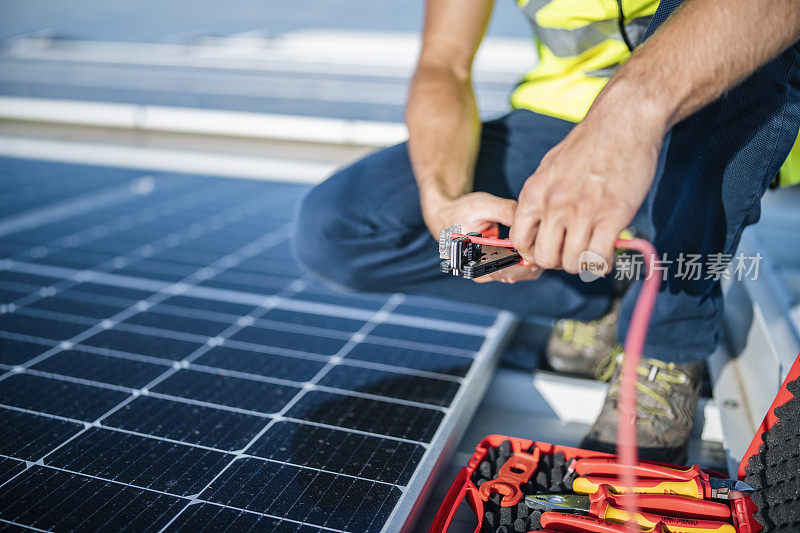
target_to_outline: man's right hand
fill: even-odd
[[[438,240],[441,228],[448,228],[455,224],[461,225],[463,232],[478,232],[485,233],[498,228],[498,223],[509,227],[513,219],[517,204],[515,200],[501,198],[484,192],[477,192],[464,195],[452,200],[441,200],[437,202],[430,201],[426,203],[423,198],[423,215],[427,226],[432,235]],[[514,283],[520,281],[528,281],[537,279],[541,273],[541,269],[535,266],[516,265],[473,280],[478,283],[497,281],[505,283]]]
[[[435,201],[423,199],[422,206],[424,220],[431,234],[438,240],[441,229],[457,224],[461,226],[464,232],[479,232],[483,233],[497,228],[499,224],[510,226],[513,221],[515,210],[518,203],[514,200],[501,198],[484,192],[476,192],[466,194],[454,199],[442,199]]]

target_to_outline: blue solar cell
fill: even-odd
[[[236,462],[209,488],[201,494],[201,498],[227,505],[317,525],[366,533],[380,530],[400,495],[400,491],[391,485],[347,477],[324,472],[254,459],[243,459]]]
[[[191,532],[189,533],[208,531],[268,531],[272,533],[315,533],[323,531],[321,528],[253,513],[213,504],[203,503],[188,507],[170,526],[170,531]]]
[[[364,325],[366,321],[336,316],[306,313],[281,309],[274,309],[260,317],[264,320],[280,322],[348,332],[353,332],[357,331]]]
[[[302,291],[292,296],[292,299],[320,303],[336,305],[347,307],[352,307],[371,310],[378,310],[384,305],[385,301],[361,298],[348,294],[330,294],[304,291]]]
[[[453,304],[452,308],[443,308],[438,306],[430,305],[406,303],[402,303],[394,309],[395,313],[412,315],[414,316],[444,320],[461,323],[484,326],[489,326],[493,324],[496,319],[497,310],[487,309],[483,312],[469,312],[463,311],[464,304]]]
[[[185,369],[179,371],[157,385],[153,388],[154,392],[264,413],[268,414],[280,411],[300,389],[296,387],[223,375],[222,371],[218,374],[193,370]]]
[[[93,421],[130,395],[123,392],[95,387],[88,385],[27,374],[14,374],[0,382],[0,403],[11,406],[86,421]]]
[[[144,259],[129,264],[114,271],[114,273],[118,274],[169,281],[179,281],[198,270],[198,268],[194,265]]]
[[[354,433],[330,428],[284,421],[275,423],[248,451],[253,455],[292,464],[342,473],[353,476],[402,485],[407,483],[424,452],[424,448],[418,444]]]
[[[225,466],[232,458],[230,454],[105,429],[91,428],[46,458],[43,464],[124,483],[181,496],[196,494],[201,491]]]
[[[181,360],[200,348],[202,344],[181,340],[112,329],[100,332],[80,342],[81,344],[125,352],[174,360]]]
[[[108,318],[122,311],[129,306],[119,305],[111,305],[94,302],[77,301],[56,296],[37,300],[27,305],[27,307],[42,310],[75,315],[85,317],[101,319]]]
[[[476,351],[480,348],[485,337],[469,334],[452,332],[411,327],[393,324],[381,323],[372,329],[369,336],[378,337],[384,337],[445,346],[467,350]]]
[[[139,397],[124,406],[106,418],[103,423],[109,426],[194,444],[230,451],[239,450],[248,444],[270,420],[265,417],[228,411],[216,408],[151,397]]]
[[[230,337],[233,341],[240,341],[265,346],[271,346],[288,349],[300,352],[305,352],[323,355],[334,355],[346,344],[347,339],[341,338],[333,338],[329,336],[314,335],[270,329],[261,327],[252,326],[244,328]]]
[[[77,284],[72,287],[73,290],[92,294],[134,300],[142,300],[152,295],[156,291],[149,291],[138,288],[132,288],[115,285],[99,284],[97,283],[86,282]]]
[[[69,268],[86,269],[90,269],[111,260],[115,256],[105,253],[93,252],[86,250],[64,249],[48,253],[46,256],[34,259],[33,262],[43,264],[60,266]]]
[[[45,318],[35,317],[18,313],[7,313],[0,316],[0,331],[22,334],[37,337],[59,340],[65,340],[73,337],[86,330],[90,326]]]
[[[23,290],[15,290],[4,288],[0,288],[0,303],[4,304],[13,302],[25,296],[26,296],[27,292]],[[22,289],[22,287],[19,288]]]
[[[282,277],[269,276],[247,273],[228,271],[224,271],[209,279],[204,281],[199,285],[204,286],[226,289],[243,292],[250,292],[258,294],[273,294],[284,288],[289,282],[286,278]]]
[[[457,376],[465,376],[473,362],[472,357],[452,355],[414,349],[367,342],[361,342],[346,353],[346,358],[400,367],[440,373]]]
[[[338,427],[354,429],[380,435],[392,436],[422,442],[429,442],[444,415],[438,410],[392,403],[383,401],[319,391],[309,391],[284,415],[289,418],[311,421]]]
[[[211,367],[288,380],[302,383],[311,379],[325,366],[324,362],[308,359],[276,355],[221,346],[213,348],[199,357],[194,362],[199,365],[206,365]]]
[[[27,342],[6,338],[0,337],[0,364],[13,365],[20,365],[52,348],[51,344],[43,344],[32,342]]]
[[[34,370],[74,377],[82,379],[134,388],[140,388],[162,374],[170,367],[148,362],[125,359],[77,350],[66,350],[54,354],[33,366]]]
[[[387,397],[412,401],[445,407],[449,406],[459,387],[458,382],[426,377],[403,374],[399,370],[395,372],[339,365],[333,368],[325,374],[319,382],[320,385]]]
[[[71,422],[50,417],[0,408],[0,454],[11,456],[34,462],[38,460],[84,428],[82,424]]]
[[[162,301],[166,305],[182,307],[235,315],[247,315],[257,307],[254,305],[228,302],[185,296],[175,296]]]
[[[0,270],[0,281],[20,283],[42,287],[52,285],[61,281],[61,279],[47,276],[38,275],[7,270]]]
[[[183,508],[185,501],[179,498],[80,475],[38,466],[32,466],[2,487],[3,495],[0,499],[0,518],[22,524],[28,524],[44,530],[67,531],[78,529],[86,531],[110,530],[155,531],[166,525],[169,520]]]
[[[227,323],[190,317],[179,316],[150,311],[139,313],[125,320],[125,323],[141,325],[149,327],[213,337],[221,333],[226,329],[231,326],[231,323]]]

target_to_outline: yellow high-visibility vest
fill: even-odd
[[[775,183],[778,187],[782,187],[800,184],[800,133],[788,157],[780,169],[778,176]]]
[[[511,96],[512,106],[575,122],[583,118],[597,95],[620,65],[630,57],[631,49],[641,43],[646,29],[659,4],[659,0],[517,0],[520,7],[533,25],[539,62],[535,69],[525,75]]]
[[[640,44],[652,16],[658,7],[660,0],[516,0],[519,6],[533,25],[539,59],[538,65],[524,76],[511,95],[512,108],[524,109],[574,122],[582,120],[596,97],[614,73],[630,56],[632,50]],[[800,135],[775,181],[781,186],[800,184]]]

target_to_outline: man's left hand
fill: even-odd
[[[547,270],[561,268],[572,274],[580,273],[579,257],[582,252],[589,250],[603,256],[610,272],[613,262],[614,244],[619,233],[627,227],[644,199],[654,178],[659,152],[662,146],[666,121],[656,113],[648,113],[633,101],[617,100],[615,91],[608,97],[599,99],[587,116],[562,142],[547,153],[536,171],[523,186],[509,236],[524,259]]]

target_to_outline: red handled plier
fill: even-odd
[[[585,458],[575,460],[569,465],[568,472],[575,471],[580,477],[573,481],[573,490],[578,493],[593,494],[601,484],[608,485],[615,493],[664,494],[680,495],[699,500],[708,499],[729,499],[737,496],[737,493],[747,493],[755,491],[752,487],[743,481],[712,476],[704,472],[697,464],[687,469],[678,469],[641,461],[631,467],[622,465],[614,458]],[[621,476],[624,468],[633,469],[638,479],[637,485],[633,488],[622,485],[617,479]]]

